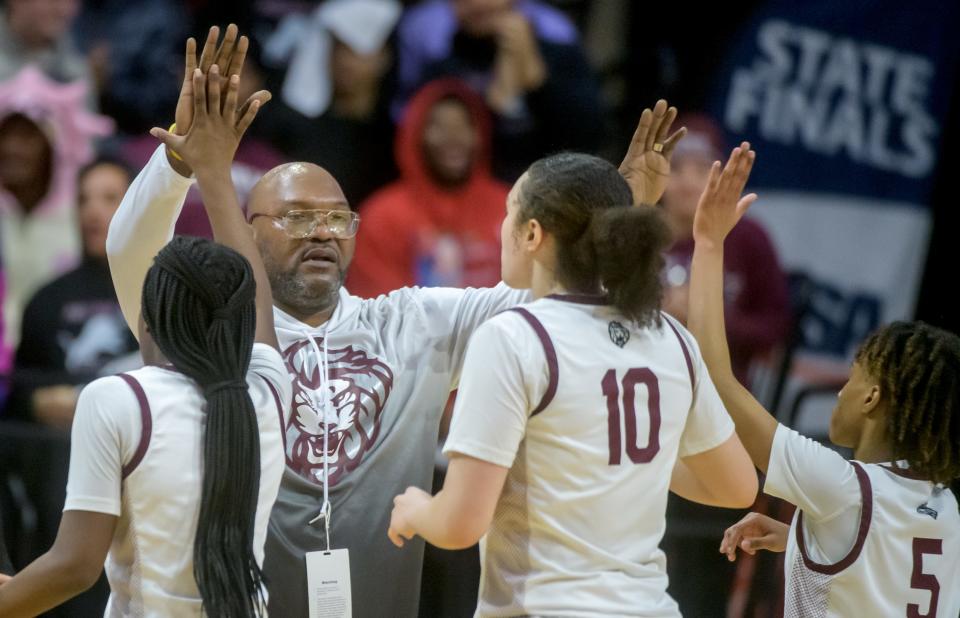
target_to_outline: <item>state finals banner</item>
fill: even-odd
[[[931,230],[930,199],[942,126],[957,84],[960,2],[897,1],[774,0],[761,8],[735,44],[720,79],[712,112],[721,122],[731,144],[747,139],[758,153],[749,188],[761,196],[750,212],[770,233],[786,271],[804,273],[814,281],[810,313],[803,322],[803,343],[795,374],[803,382],[820,382],[845,377],[853,351],[868,333],[883,323],[913,317]]]

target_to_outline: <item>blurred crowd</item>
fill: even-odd
[[[663,307],[684,321],[694,211],[712,162],[728,148],[717,122],[697,111],[706,96],[689,83],[702,83],[721,40],[704,39],[697,55],[687,46],[674,49],[663,39],[665,9],[645,9],[628,0],[425,0],[417,3],[392,0],[264,0],[223,4],[193,0],[3,0],[0,16],[0,241],[3,347],[0,351],[2,426],[13,427],[0,437],[0,525],[17,566],[28,562],[52,542],[63,500],[67,437],[79,389],[90,380],[139,365],[137,345],[120,314],[106,261],[105,243],[108,224],[133,176],[157,146],[147,129],[170,126],[182,75],[184,41],[214,24],[238,23],[252,38],[239,98],[264,87],[274,93],[237,153],[232,175],[242,201],[259,176],[284,160],[315,162],[331,171],[362,220],[355,261],[346,284],[352,293],[369,298],[405,286],[489,286],[499,281],[499,229],[509,185],[536,159],[559,150],[585,151],[619,161],[641,109],[659,95],[670,95],[690,132],[674,153],[673,174],[662,204],[675,238],[664,276],[670,287]],[[727,248],[727,322],[736,371],[747,382],[753,366],[777,351],[790,329],[789,288],[768,235],[757,222],[746,222],[729,238]],[[476,561],[472,553],[433,553],[425,566],[423,615],[471,615],[476,600]],[[714,547],[721,521],[702,537],[666,540],[671,569],[678,564],[705,597],[712,588],[724,595],[732,577]],[[210,225],[194,190],[178,224],[179,233],[210,236]],[[104,594],[100,587],[81,599],[71,615],[93,615]],[[749,1],[716,18],[717,31],[732,30]],[[702,514],[688,505],[673,504],[672,517],[693,521]],[[701,570],[683,560],[690,553],[711,555]],[[685,611],[699,615],[695,602],[674,591]],[[3,470],[21,471],[12,484]],[[25,424],[41,432],[22,433]]]

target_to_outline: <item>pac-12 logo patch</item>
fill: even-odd
[[[627,329],[620,323],[616,321],[611,321],[608,326],[608,330],[611,341],[619,347],[622,348],[626,345],[630,338],[630,331]]]

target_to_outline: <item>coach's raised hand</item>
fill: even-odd
[[[218,44],[220,37],[220,29],[216,26],[211,27],[198,61],[196,54],[197,42],[192,37],[187,40],[185,54],[185,72],[175,113],[174,134],[183,136],[187,134],[193,123],[195,106],[194,89],[194,82],[195,73],[198,69],[206,77],[214,66],[218,67],[219,73],[227,79],[241,74],[249,44],[247,36],[239,36],[237,25],[231,24],[226,29],[222,41]],[[256,100],[261,106],[270,99],[270,93],[264,90],[253,93],[240,108],[237,114],[241,118]],[[172,167],[185,176],[190,176],[192,171],[186,161],[178,159],[168,152],[168,159]]]
[[[662,99],[657,102],[652,110],[648,108],[643,111],[637,128],[634,134],[625,157],[619,168],[620,173],[628,183],[632,191],[635,204],[653,205],[659,201],[665,189],[671,168],[670,160],[675,146],[686,133],[684,126],[670,134],[673,123],[677,116],[676,107],[669,107],[666,101]]]

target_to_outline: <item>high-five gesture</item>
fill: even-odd
[[[675,146],[686,133],[686,128],[682,127],[674,132],[670,133],[677,111],[675,107],[669,107],[666,101],[662,99],[657,102],[652,110],[648,108],[643,111],[637,128],[634,134],[625,157],[620,166],[619,171],[631,187],[635,204],[653,205],[659,201],[665,189],[671,168],[670,160]]]
[[[741,197],[755,159],[755,152],[751,150],[749,142],[744,142],[734,149],[729,160],[722,170],[719,160],[713,164],[707,185],[700,198],[694,220],[693,234],[696,244],[706,246],[721,246],[725,238],[758,197],[753,193]]]
[[[175,113],[175,127],[173,132],[178,135],[186,135],[193,123],[195,106],[194,74],[198,70],[206,77],[213,66],[217,66],[220,73],[224,78],[228,79],[241,74],[249,44],[247,36],[240,36],[236,25],[229,24],[219,45],[220,29],[216,25],[210,28],[199,59],[196,54],[197,42],[192,37],[187,40],[185,52],[185,73]],[[242,118],[254,101],[258,101],[261,106],[269,100],[271,96],[269,92],[262,90],[251,95],[236,113]],[[191,171],[184,161],[170,157],[171,164],[182,174],[190,175]]]
[[[237,109],[239,79],[237,75],[230,76],[227,82],[227,91],[221,102],[221,78],[218,65],[214,64],[205,76],[201,68],[195,68],[192,77],[192,122],[186,135],[177,135],[159,128],[152,128],[151,133],[182,158],[199,176],[203,171],[228,172],[241,138],[254,119],[261,106],[261,101],[255,98],[242,113]]]
[[[232,160],[242,137],[262,105],[259,99],[254,100],[244,109],[238,109],[239,76],[234,74],[223,80],[218,64],[212,64],[206,76],[201,68],[195,68],[191,79],[192,103],[192,122],[186,135],[176,135],[159,128],[152,129],[151,133],[179,155],[196,173],[201,196],[217,242],[236,250],[250,262],[256,281],[256,340],[277,348],[272,309],[272,297],[268,278],[256,245],[250,225],[244,219],[231,177]],[[226,92],[222,93],[225,82]]]

